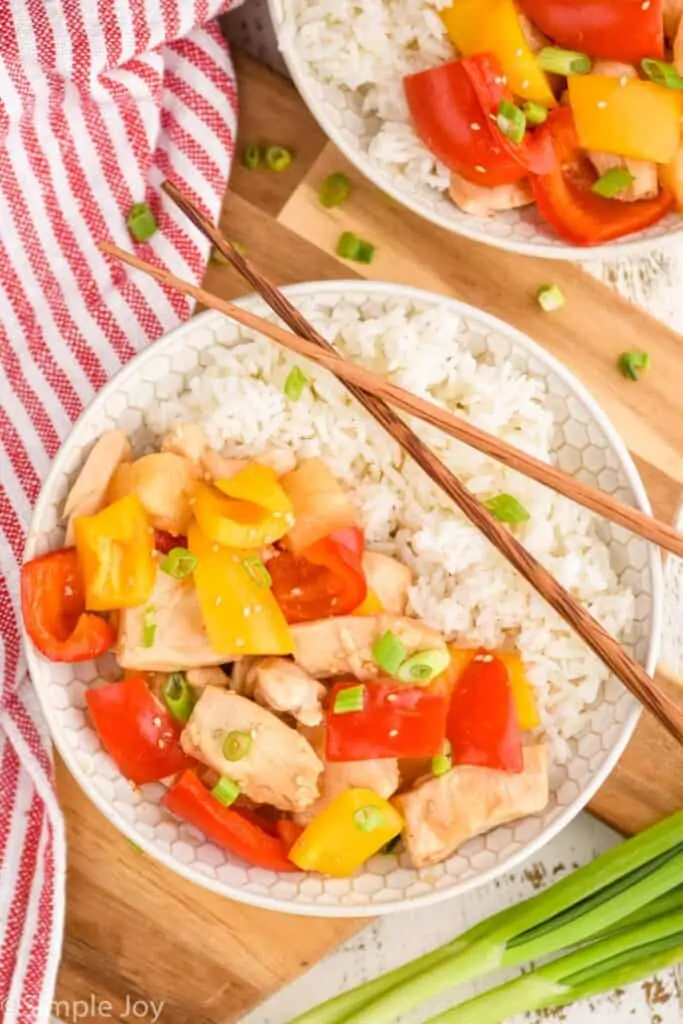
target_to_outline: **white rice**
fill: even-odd
[[[420,193],[443,192],[448,188],[449,173],[426,149],[412,129],[402,83],[403,76],[435,66],[455,57],[455,53],[437,11],[451,5],[451,0],[281,0],[286,19],[280,38],[292,47],[307,69],[320,84],[319,93],[338,129],[382,170]]]
[[[150,408],[147,425],[158,435],[178,420],[201,421],[212,444],[231,455],[259,456],[267,449],[324,458],[337,477],[354,491],[369,547],[397,556],[415,570],[409,613],[417,615],[463,646],[517,647],[524,658],[556,762],[563,763],[571,756],[568,741],[582,729],[582,711],[595,700],[609,672],[584,644],[509,565],[331,375],[310,365],[305,366],[312,383],[295,403],[285,397],[282,386],[295,360],[272,342],[259,338],[233,348],[217,346],[204,353],[205,371],[191,381],[187,393]],[[549,462],[555,421],[547,406],[543,382],[514,368],[506,343],[475,358],[466,328],[453,311],[443,307],[416,308],[405,300],[370,299],[360,305],[321,298],[300,300],[297,305],[318,330],[350,357],[437,403],[457,409],[475,424]],[[419,422],[412,423],[417,432],[482,500],[503,492],[513,494],[530,513],[529,522],[513,527],[518,540],[614,635],[622,639],[634,614],[634,595],[619,582],[591,513]]]

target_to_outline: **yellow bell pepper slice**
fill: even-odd
[[[540,67],[526,40],[519,19],[514,0],[454,0],[451,7],[443,9],[440,13],[449,37],[463,56],[467,57],[482,53],[493,53],[498,59],[514,95],[551,107],[555,107],[557,102],[546,74]]]
[[[77,517],[74,521],[75,541],[84,581],[86,609],[94,611],[106,611],[137,606],[146,602],[152,594],[156,576],[156,566],[153,555],[153,532],[138,496],[130,495],[110,505],[95,515]]]
[[[537,728],[541,723],[536,704],[533,687],[528,681],[522,659],[518,652],[497,650],[492,652],[495,656],[505,664],[507,668],[519,727],[523,730],[531,730]],[[473,658],[479,651],[475,648],[462,648],[451,646],[449,650],[451,654],[451,673],[456,685],[459,679]]]
[[[365,599],[351,614],[355,616],[370,616],[378,614],[385,610],[378,596],[374,590],[368,588]]]
[[[302,870],[314,870],[333,877],[349,877],[384,845],[402,831],[403,818],[391,804],[372,790],[360,788],[351,788],[338,795],[306,828],[289,852],[290,859]]]
[[[213,542],[205,536],[196,522],[192,522],[188,531],[188,548],[199,559],[193,575],[203,619],[211,646],[218,653],[227,651],[236,655],[273,655],[294,653],[294,642],[290,629],[272,593],[266,568],[253,550],[230,549]]]
[[[203,532],[211,541],[229,547],[254,549],[273,543],[285,535],[294,523],[292,504],[287,494],[278,482],[274,469],[253,463],[229,479],[217,480],[215,486],[200,482],[195,486],[193,512]]]
[[[635,159],[665,164],[673,160],[680,143],[683,100],[681,93],[658,85],[652,82],[635,79],[627,80],[601,75],[572,76],[568,80],[569,96],[580,144],[584,149],[616,154]]]

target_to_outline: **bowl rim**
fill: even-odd
[[[55,747],[84,793],[114,827],[148,855],[182,877],[228,899],[265,909],[302,916],[346,918],[372,917],[430,906],[474,890],[513,870],[534,855],[569,824],[594,795],[612,771],[631,738],[642,710],[635,700],[615,745],[589,783],[553,822],[511,856],[483,872],[450,887],[413,897],[374,904],[320,905],[254,893],[211,878],[184,865],[143,836],[96,789],[63,735],[57,720],[58,714],[37,679],[50,663],[39,657],[20,621],[29,674]],[[330,293],[344,297],[351,292],[371,297],[380,295],[447,307],[458,315],[482,322],[490,330],[497,331],[557,374],[595,418],[620,461],[638,508],[650,515],[652,510],[645,488],[631,455],[612,423],[590,392],[561,362],[518,329],[484,311],[458,300],[416,287],[387,282],[336,279],[309,282],[283,287],[284,293],[294,301]],[[147,359],[153,359],[165,345],[225,317],[220,312],[207,310],[184,322],[138,353],[107,382],[76,420],[55,457],[32,512],[22,559],[32,558],[39,533],[37,525],[51,501],[51,494],[71,450],[71,440],[78,429],[136,374]],[[652,608],[649,624],[648,648],[644,668],[652,676],[659,656],[663,615],[663,581],[661,558],[653,545],[647,546]],[[238,305],[258,303],[261,298],[253,292],[233,300]]]
[[[472,229],[467,223],[457,224],[421,203],[413,194],[397,188],[392,177],[387,174],[362,151],[351,144],[326,115],[324,107],[309,85],[310,77],[304,70],[304,63],[294,51],[292,34],[283,31],[285,21],[284,4],[287,0],[267,0],[269,12],[275,29],[278,47],[293,81],[307,107],[328,139],[337,147],[348,161],[379,189],[420,217],[449,232],[479,243],[509,252],[551,260],[575,260],[584,262],[596,259],[617,259],[624,256],[641,255],[671,245],[683,235],[683,215],[680,227],[654,240],[637,237],[621,242],[584,247],[561,243],[554,246],[503,238],[486,238],[476,225],[481,223],[480,219],[472,217]]]

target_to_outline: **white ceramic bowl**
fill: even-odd
[[[380,189],[417,214],[445,229],[476,241],[521,254],[547,258],[588,260],[592,258],[615,259],[630,254],[643,253],[683,237],[683,216],[674,212],[646,230],[605,245],[587,248],[567,244],[550,229],[532,206],[482,219],[462,212],[445,194],[426,187],[418,188],[404,177],[390,172],[387,167],[367,153],[367,141],[375,134],[377,118],[362,113],[358,94],[321,81],[302,53],[298,42],[297,27],[292,11],[297,0],[267,0],[275,28],[280,50],[299,92],[326,135],[356,167]]]
[[[57,748],[85,792],[113,824],[148,853],[187,878],[231,898],[275,910],[325,916],[371,915],[433,903],[481,885],[535,853],[573,818],[610,773],[630,737],[639,715],[635,701],[614,678],[607,682],[598,701],[585,714],[585,728],[574,741],[569,762],[554,769],[551,801],[544,812],[471,841],[445,863],[418,872],[403,857],[377,856],[352,880],[332,880],[313,875],[279,875],[237,862],[191,827],[178,823],[159,806],[163,785],[153,784],[134,792],[102,748],[85,712],[85,687],[97,677],[96,664],[60,665],[41,660],[29,642],[27,650],[29,668]],[[388,309],[399,299],[419,310],[441,305],[455,311],[464,321],[463,341],[476,355],[494,350],[542,382],[557,425],[554,452],[558,464],[590,481],[649,512],[648,502],[633,462],[608,419],[578,381],[538,346],[504,323],[463,304],[404,286],[353,281],[312,283],[286,289],[293,301],[314,295],[328,302],[363,303],[370,299]],[[210,361],[212,347],[250,338],[250,334],[219,315],[208,311],[184,324],[134,359],[104,388],[76,425],[56,458],[37,503],[28,536],[27,559],[63,544],[60,513],[68,488],[92,443],[104,430],[118,425],[139,440],[143,434],[143,410],[180,392]],[[636,593],[635,656],[650,672],[656,663],[661,613],[661,566],[651,547],[618,528],[605,528],[612,562],[622,581]],[[239,301],[241,305],[265,316],[263,301],[252,296]]]

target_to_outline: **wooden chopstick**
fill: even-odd
[[[683,558],[683,535],[673,527],[640,511],[499,439],[446,410],[345,359],[335,350],[324,350],[310,341],[180,278],[106,241],[99,244],[100,250],[155,278],[160,282],[194,298],[203,305],[219,312],[332,372],[346,383],[356,385],[477,450],[586,507],[592,511],[678,556]]]
[[[645,707],[649,708],[679,743],[683,743],[683,713],[665,692],[626,651],[519,543],[512,534],[493,518],[484,507],[411,429],[384,401],[353,383],[343,381],[348,389],[401,446],[415,459],[428,476],[448,494],[466,516],[570,625]],[[335,351],[278,289],[244,258],[201,211],[169,181],[162,187],[184,213],[227,258],[291,329],[329,354]]]

